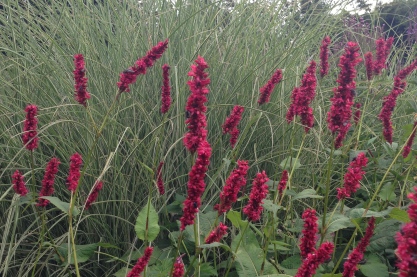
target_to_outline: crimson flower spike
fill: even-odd
[[[365,60],[365,65],[367,77],[368,80],[372,80],[374,67],[374,64],[372,52],[368,52],[364,54]]]
[[[19,170],[16,170],[12,176],[12,182],[14,191],[21,196],[25,196],[28,192],[27,188],[26,188],[24,180],[24,176],[21,174]]]
[[[366,154],[362,152],[350,163],[346,173],[344,176],[344,181],[343,188],[337,188],[338,193],[337,197],[340,201],[347,197],[350,197],[352,193],[355,193],[360,187],[360,182],[362,179],[365,172],[363,169],[367,164],[368,160],[365,155]]]
[[[67,188],[73,193],[74,193],[78,185],[78,184],[80,177],[80,171],[82,163],[82,158],[80,154],[76,153],[75,153],[71,156],[70,161],[70,167],[69,174],[67,178]]]
[[[132,269],[126,276],[127,277],[139,277],[140,275],[140,273],[142,273],[149,262],[151,256],[153,251],[153,247],[147,247],[145,250],[144,255],[138,259],[137,263],[135,265]]]
[[[220,241],[227,233],[227,231],[228,227],[221,222],[220,223],[209,235],[205,240],[205,244],[210,244],[216,242],[220,242]]]
[[[158,166],[156,174],[157,178],[157,187],[160,195],[163,195],[165,192],[165,190],[162,175],[162,168],[164,164],[164,162],[160,162],[159,166]]]
[[[168,64],[164,64],[162,67],[163,73],[163,81],[162,92],[161,99],[162,97],[161,113],[164,114],[169,110],[171,103],[171,90],[169,76],[169,70],[170,68]]]
[[[330,38],[331,37],[327,36],[322,40],[322,43],[320,49],[320,74],[321,78],[328,74],[329,70],[329,65],[328,61],[329,53],[329,46],[331,42]]]
[[[411,134],[407,141],[405,148],[404,146],[403,155],[402,153],[403,158],[407,158],[410,152],[411,152],[411,148],[415,137],[417,125],[417,121],[415,121],[413,125],[412,133]]]
[[[55,177],[58,171],[58,167],[60,163],[61,162],[55,157],[51,159],[47,165],[42,183],[42,187],[40,192],[39,195],[39,199],[37,205],[38,206],[42,207],[46,207],[50,201],[46,199],[40,198],[43,196],[50,196],[53,194],[54,190],[53,186],[54,184]]]
[[[237,105],[235,105],[229,117],[227,117],[223,125],[222,126],[223,134],[229,133],[231,135],[230,140],[231,147],[234,148],[238,138],[238,136],[240,132],[237,127],[240,121],[241,121],[242,115],[244,111],[244,107]]]
[[[359,56],[359,48],[356,42],[348,42],[344,54],[340,57],[339,66],[341,70],[337,79],[338,87],[333,89],[334,95],[331,99],[332,105],[330,110],[327,115],[328,128],[333,134],[337,134],[335,142],[335,149],[342,147],[342,142],[351,126],[350,120],[352,115],[351,108],[354,102],[354,93],[356,86],[354,79],[356,76],[356,71],[355,66],[361,62],[361,58]]]
[[[304,260],[302,264],[299,268],[296,275],[293,277],[310,277],[314,275],[316,271],[320,264],[324,264],[323,263],[331,258],[331,255],[334,249],[334,245],[330,242],[324,242],[314,253],[310,253]]]
[[[389,37],[386,41],[384,38],[379,38],[376,42],[376,59],[374,63],[374,71],[375,75],[377,75],[381,74],[382,70],[382,69],[386,68],[386,62],[392,46],[394,39],[393,37]]]
[[[96,200],[98,196],[99,191],[101,190],[103,186],[103,182],[98,180],[94,186],[93,190],[88,196],[87,201],[86,199],[85,209],[88,209]]]
[[[302,218],[304,222],[302,233],[303,235],[300,242],[301,257],[305,259],[307,258],[309,254],[313,253],[316,251],[315,244],[316,246],[316,241],[318,230],[318,228],[316,212],[314,209],[308,209],[303,212],[302,217]]]
[[[185,272],[184,265],[183,261],[181,256],[178,256],[174,264],[173,272],[172,273],[172,277],[183,277]]]
[[[87,100],[90,99],[90,95],[88,91],[87,90],[87,80],[88,80],[85,76],[85,71],[86,73],[84,58],[82,54],[77,54],[75,55],[74,56],[74,62],[75,70],[73,71],[75,83],[74,87],[75,89],[75,100],[85,107],[87,106]]]
[[[253,222],[259,220],[263,209],[263,201],[266,197],[268,193],[268,187],[266,184],[269,179],[264,171],[260,172],[262,173],[257,173],[257,174],[254,180],[250,195],[248,204],[243,208],[243,213],[247,216],[249,220]]]
[[[146,73],[146,69],[151,67],[154,65],[155,61],[159,59],[168,47],[168,40],[160,42],[149,51],[147,53],[144,57],[138,59],[133,66],[130,67],[126,70],[120,73],[120,81],[116,84],[119,88],[119,96],[123,92],[129,92],[130,90],[129,85],[135,83],[137,78],[140,74],[144,75]]]
[[[25,146],[29,151],[32,151],[38,147],[38,142],[39,138],[37,136],[37,125],[38,121],[36,117],[37,115],[38,107],[35,105],[28,104],[25,109],[26,114],[26,118],[24,122],[24,125],[22,139]]]
[[[400,71],[394,78],[394,86],[389,95],[384,97],[381,111],[378,118],[382,121],[383,127],[383,135],[385,139],[388,143],[392,144],[393,140],[393,130],[392,123],[391,119],[392,113],[396,105],[396,101],[399,95],[403,93],[405,89],[407,84],[405,78],[412,73],[412,71],[416,69],[417,65],[417,59],[408,66]]]
[[[260,88],[260,96],[258,100],[258,104],[261,105],[270,101],[270,96],[276,84],[277,84],[282,80],[283,74],[282,76],[282,71],[281,69],[277,69],[272,76],[264,86]]]

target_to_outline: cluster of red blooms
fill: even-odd
[[[407,211],[410,219],[409,223],[404,224],[400,231],[396,235],[396,241],[398,245],[396,252],[398,259],[397,266],[400,270],[399,277],[412,277],[417,276],[417,258],[416,260],[417,252],[417,188],[414,188],[414,192],[409,194],[407,197],[415,203],[410,204]]]
[[[364,254],[365,251],[367,246],[369,245],[371,237],[373,236],[373,232],[375,227],[375,218],[373,217],[369,220],[368,225],[364,236],[359,243],[353,250],[349,255],[346,262],[345,261],[344,266],[343,277],[354,277],[355,270],[356,272],[358,268],[357,266],[359,262],[363,260]]]
[[[173,271],[172,273],[172,277],[183,277],[185,272],[184,268],[184,264],[181,257],[178,257],[175,262],[174,265]]]
[[[200,145],[197,151],[197,157],[194,165],[189,173],[188,187],[187,192],[187,199],[184,201],[183,214],[180,220],[181,222],[181,231],[185,230],[185,227],[194,223],[195,215],[198,211],[201,204],[201,196],[205,188],[205,184],[204,179],[210,162],[211,152],[211,146],[207,141],[203,141]]]
[[[386,41],[384,38],[379,38],[376,42],[376,59],[373,63],[373,67],[375,75],[377,75],[381,74],[382,70],[382,69],[386,68],[386,61],[390,52],[394,39],[393,37],[389,37]]]
[[[24,126],[22,138],[23,142],[25,146],[28,150],[32,151],[38,147],[37,126],[38,121],[36,117],[38,108],[36,105],[32,105],[30,104],[26,106],[25,110],[26,114],[26,118],[24,122]]]
[[[153,248],[151,247],[147,247],[145,250],[144,255],[138,259],[137,263],[135,265],[132,269],[133,270],[129,271],[126,277],[139,277],[149,262],[151,256],[153,251]]]
[[[373,64],[373,56],[372,52],[368,52],[364,54],[365,60],[365,65],[367,77],[368,80],[371,80],[373,76],[374,65]]]
[[[82,54],[78,54],[74,55],[74,62],[75,70],[73,71],[75,83],[75,100],[79,103],[85,107],[86,107],[87,103],[86,101],[90,98],[90,94],[87,90],[87,80],[88,80],[85,76],[85,71],[86,73],[84,58]]]
[[[120,81],[116,84],[119,88],[119,94],[123,92],[129,92],[130,90],[129,85],[134,83],[139,75],[142,74],[142,75],[146,73],[146,69],[152,67],[155,61],[160,58],[167,48],[168,46],[168,40],[160,42],[149,51],[148,51],[146,55],[135,62],[135,65],[122,72],[120,75]]]
[[[211,83],[207,73],[203,71],[208,68],[208,66],[203,57],[198,56],[198,57],[195,61],[196,65],[191,65],[191,71],[187,74],[193,78],[187,82],[191,92],[190,96],[188,98],[186,106],[186,113],[188,118],[186,120],[187,127],[189,131],[184,135],[184,146],[192,153],[194,153],[202,142],[206,141],[207,135],[206,125],[207,127],[206,114],[207,108],[204,104],[208,101],[206,96],[209,92],[207,86]]]
[[[222,127],[223,134],[229,133],[231,135],[230,140],[231,147],[234,148],[235,145],[237,141],[239,133],[239,131],[237,127],[242,117],[242,115],[244,111],[244,107],[237,105],[235,105],[229,117],[227,117]]]
[[[361,103],[357,102],[354,105],[355,111],[353,117],[355,124],[358,124],[359,122],[361,113],[360,109],[361,107]]]
[[[362,151],[354,160],[352,160],[344,176],[344,181],[343,188],[337,188],[338,193],[337,196],[338,199],[341,200],[347,197],[350,197],[351,194],[356,192],[360,187],[360,182],[362,179],[365,172],[363,169],[367,164],[368,160],[365,155]]]
[[[243,208],[243,213],[247,216],[250,221],[256,221],[260,219],[260,216],[263,210],[263,201],[266,197],[268,193],[268,187],[266,183],[269,179],[264,171],[260,172],[262,173],[257,173],[257,174],[254,180],[250,195],[248,204]]]
[[[205,243],[208,244],[216,242],[219,242],[223,236],[224,237],[227,233],[227,231],[228,227],[221,222],[220,223],[212,232],[211,232],[207,238],[206,237]]]
[[[403,92],[407,84],[405,78],[415,70],[417,66],[417,59],[406,68],[405,68],[400,71],[394,78],[394,85],[391,93],[383,98],[383,103],[381,111],[378,118],[382,121],[383,125],[383,134],[386,141],[392,144],[393,138],[392,122],[391,119],[392,113],[396,105],[396,101],[398,96]]]
[[[163,80],[162,93],[161,97],[162,99],[161,112],[162,114],[166,113],[169,109],[171,104],[171,90],[169,78],[169,70],[170,68],[168,64],[164,64],[162,67],[163,73]]]
[[[285,170],[282,172],[282,176],[280,181],[278,185],[278,191],[280,196],[282,195],[286,187],[288,180],[288,172],[289,171]]]
[[[16,170],[12,176],[12,182],[14,191],[21,196],[25,196],[28,192],[27,188],[26,188],[23,175],[18,171],[20,170]]]
[[[232,171],[230,175],[226,181],[226,184],[220,194],[220,204],[216,204],[214,207],[215,210],[217,210],[219,215],[226,212],[231,208],[232,204],[236,202],[238,193],[242,187],[246,184],[246,177],[249,167],[247,161],[237,160],[238,167]]]
[[[322,43],[320,49],[320,62],[321,60],[320,67],[320,75],[322,78],[329,73],[329,65],[328,61],[329,53],[329,46],[331,42],[331,40],[329,36],[326,36],[322,41]]]
[[[300,242],[300,246],[301,258],[306,259],[310,253],[314,253],[316,251],[315,244],[316,246],[316,241],[318,230],[318,228],[316,212],[314,209],[308,209],[303,212],[302,217],[302,218],[304,222],[302,233],[303,235]]]
[[[164,162],[160,162],[159,166],[158,166],[156,175],[157,177],[157,186],[159,194],[162,195],[165,193],[164,185],[162,177],[162,168],[164,164]]]
[[[70,158],[70,165],[69,174],[66,182],[68,190],[69,190],[73,193],[76,189],[78,185],[78,182],[80,178],[80,170],[82,163],[82,158],[80,154],[76,153],[74,153]]]
[[[290,106],[286,115],[287,122],[289,123],[293,120],[296,115],[300,116],[301,122],[304,126],[306,134],[309,130],[309,129],[313,127],[314,123],[313,111],[310,105],[314,98],[316,93],[316,78],[315,74],[316,68],[316,61],[312,60],[303,77],[300,87],[295,87],[292,93],[291,97],[292,101]]]
[[[258,100],[258,104],[261,105],[270,101],[270,96],[276,84],[277,84],[282,80],[283,74],[282,76],[282,71],[281,69],[277,69],[272,76],[264,86],[260,88],[260,96]]]
[[[55,175],[57,174],[60,161],[56,158],[52,158],[47,165],[42,183],[42,186],[41,190],[39,194],[39,199],[37,205],[41,207],[45,207],[49,204],[49,200],[41,198],[43,196],[51,196],[54,191],[53,184],[54,186]]]
[[[314,275],[319,265],[325,262],[331,258],[331,255],[334,249],[334,245],[330,242],[324,242],[319,248],[312,253],[309,253],[298,270],[296,275],[293,277],[310,277]]]
[[[332,105],[327,117],[328,127],[333,134],[338,133],[335,142],[335,149],[342,147],[342,142],[346,135],[351,125],[350,121],[351,119],[351,108],[354,102],[353,99],[356,86],[354,79],[356,76],[356,71],[355,66],[361,62],[358,51],[360,50],[356,42],[348,42],[344,53],[341,57],[338,66],[342,69],[337,79],[338,87],[333,89],[334,95],[331,99]]]
[[[409,153],[410,153],[411,149],[415,136],[417,129],[417,121],[415,121],[413,125],[413,129],[411,134],[407,141],[406,146],[404,148],[402,156],[405,158],[408,157]]]
[[[88,196],[87,201],[86,199],[85,209],[88,209],[91,205],[97,199],[99,191],[101,190],[103,186],[103,182],[98,180],[94,186],[93,190]]]

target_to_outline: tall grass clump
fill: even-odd
[[[415,276],[414,247],[406,242],[417,239],[416,210],[414,184],[416,151],[412,147],[416,131],[415,72],[417,65],[414,51],[403,47],[400,38],[388,38],[379,26],[370,26],[365,32],[354,24],[347,26],[341,15],[332,14],[330,5],[289,5],[284,1],[196,1],[19,1],[5,0],[0,11],[0,26],[3,35],[0,45],[0,143],[2,151],[0,157],[0,276],[270,276],[387,276],[396,271],[402,276]]]

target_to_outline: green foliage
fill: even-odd
[[[149,201],[148,204],[140,211],[138,216],[136,220],[135,229],[138,238],[145,241],[151,241],[155,240],[158,235],[160,230],[160,226],[158,224],[158,214],[155,209]]]

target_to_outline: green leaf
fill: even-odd
[[[406,223],[410,222],[410,220],[409,216],[407,212],[398,208],[393,208],[389,214],[390,217],[399,221]]]
[[[97,248],[98,245],[96,243],[92,244],[80,245],[75,245],[75,247],[77,258],[77,262],[80,263],[87,262],[89,259],[94,253]],[[66,261],[67,263],[68,259],[68,250],[69,244],[65,243],[63,243],[56,248],[59,253]],[[70,250],[71,260],[70,264],[74,264],[74,261],[72,251],[72,246]]]
[[[349,155],[349,160],[350,162],[354,159],[361,153],[366,153],[366,150],[350,150]]]
[[[326,234],[330,234],[339,230],[354,226],[351,221],[348,217],[339,213],[334,213],[332,217],[330,212],[329,212],[326,218],[328,220],[330,217],[330,221],[327,222],[327,225]],[[319,220],[319,226],[321,226],[322,217]]]
[[[280,269],[282,269],[284,272],[285,273],[290,275],[293,276],[297,273],[298,269],[301,265],[302,264],[301,257],[297,255],[294,255],[282,261],[280,265],[278,265]]]
[[[124,267],[122,268],[115,273],[114,272],[113,276],[118,277],[126,277],[126,276],[128,273],[132,268],[128,268]]]
[[[379,198],[384,201],[395,201],[396,197],[394,190],[395,189],[393,183],[389,182],[383,186],[378,195]]]
[[[282,207],[278,205],[273,203],[274,202],[268,199],[265,199],[263,205],[263,206],[265,210],[273,213],[274,217],[278,216],[277,215],[277,211],[281,209]]]
[[[389,272],[388,268],[385,263],[381,262],[381,261],[377,255],[370,255],[365,257],[366,261],[366,263],[360,266],[360,270],[362,274],[368,277],[372,277],[376,276],[381,277],[389,277]]]
[[[293,197],[292,196],[292,201],[307,198],[316,198],[320,199],[324,197],[320,195],[317,195],[317,192],[313,189],[305,189]]]
[[[281,169],[290,170],[293,166],[295,170],[296,169],[300,168],[302,165],[298,159],[291,157],[286,157],[280,164]]]
[[[208,249],[212,248],[221,247],[226,250],[230,252],[232,252],[231,248],[228,245],[217,242],[214,242],[210,244],[203,244],[199,246],[199,248]]]
[[[363,208],[355,208],[351,209],[346,213],[348,217],[352,219],[363,218],[363,214],[365,211],[365,209]],[[376,217],[376,218],[388,216],[387,215],[391,212],[392,208],[393,207],[389,207],[389,208],[385,210],[380,212],[376,212],[371,210],[368,210],[365,216],[365,217],[369,218],[370,217]]]
[[[70,203],[64,202],[59,199],[59,198],[51,196],[42,196],[41,198],[51,201],[49,202],[52,204],[62,211],[67,215],[70,207]],[[72,212],[73,216],[77,216],[79,214],[79,210],[74,206],[73,210]]]
[[[388,219],[378,224],[375,229],[374,234],[371,239],[370,243],[367,249],[371,252],[377,253],[381,253],[387,249],[396,249],[396,243],[394,238],[396,234],[399,230],[402,222],[394,219]]]
[[[280,274],[271,274],[269,275],[262,275],[258,277],[292,277],[292,275]]]
[[[341,277],[343,276],[342,273],[333,274],[329,273],[325,273],[327,274],[322,274],[321,277]]]
[[[209,277],[218,276],[217,272],[215,269],[211,264],[207,263],[202,263],[199,268],[199,272],[198,276],[203,277]],[[195,263],[195,267],[199,266],[197,265],[199,264]]]
[[[170,275],[170,272],[172,268],[173,263],[173,259],[172,258],[168,258],[163,260],[159,263],[155,265],[149,266],[147,272],[147,276],[158,277],[165,277]],[[123,277],[127,276],[125,275],[123,275]]]
[[[231,210],[227,213],[227,217],[231,222],[234,227],[239,228],[239,227],[242,228],[246,226],[247,223],[248,225],[248,221],[243,221],[241,218],[241,213],[236,211]]]
[[[155,209],[149,202],[144,208],[140,211],[136,221],[135,228],[136,233],[139,239],[143,240],[152,241],[158,236],[160,230],[160,226],[158,224],[158,215]]]

